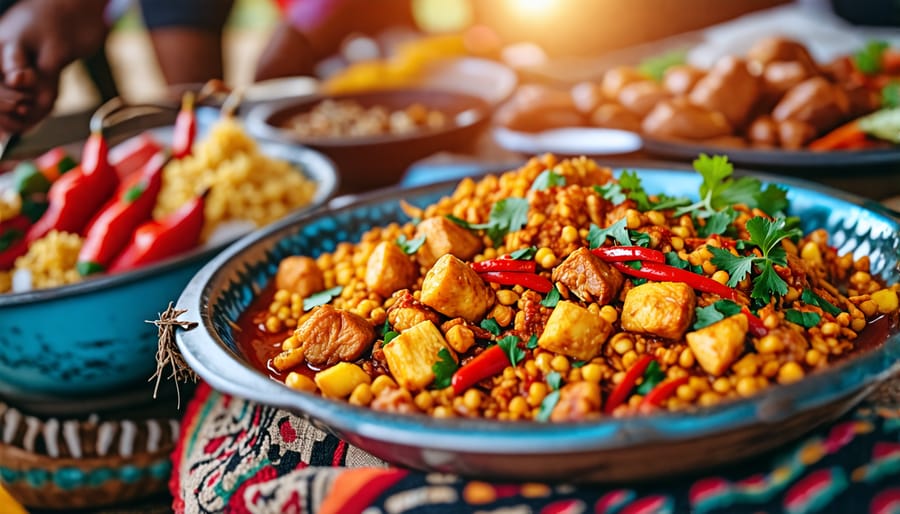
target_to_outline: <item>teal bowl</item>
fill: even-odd
[[[0,295],[0,396],[29,405],[49,402],[64,403],[66,399],[89,400],[93,397],[106,397],[130,390],[136,385],[146,383],[156,368],[157,328],[147,320],[156,320],[171,300],[175,300],[194,274],[228,244],[224,242],[209,246],[130,272],[102,277],[63,287]],[[300,147],[275,143],[264,143],[259,145],[263,153],[291,162],[318,185],[311,203],[295,212],[312,210],[324,204],[337,189],[337,173],[331,161],[316,151]],[[170,130],[158,134],[163,141]]]
[[[883,381],[900,370],[900,334],[895,331],[882,343],[793,384],[769,388],[753,397],[689,411],[566,423],[514,422],[461,418],[443,419],[376,411],[289,388],[259,372],[238,345],[235,329],[239,317],[276,273],[280,258],[297,254],[314,256],[334,250],[341,241],[357,241],[369,227],[408,221],[399,200],[421,207],[452,193],[454,182],[407,189],[384,190],[368,194],[354,203],[278,223],[236,243],[216,257],[193,278],[177,302],[178,308],[187,310],[182,320],[198,323],[195,329],[177,331],[178,346],[189,365],[212,387],[237,396],[286,409],[305,417],[346,441],[390,462],[425,470],[516,480],[623,481],[676,475],[726,464],[756,455],[790,441],[848,411]],[[804,230],[826,228],[839,252],[870,256],[873,273],[891,282],[900,281],[900,222],[883,208],[853,196],[802,181],[759,175],[764,181],[785,184],[792,205],[789,214],[799,216]],[[699,174],[680,170],[636,169],[648,192],[695,197],[700,181]]]

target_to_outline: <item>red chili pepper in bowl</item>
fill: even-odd
[[[494,376],[502,372],[510,363],[509,358],[503,350],[501,346],[498,344],[488,348],[478,355],[465,365],[457,370],[452,377],[451,384],[455,394],[461,394],[466,390],[484,379]]]
[[[532,260],[518,260],[503,258],[492,259],[479,262],[475,262],[471,264],[472,269],[479,273],[498,271],[522,272],[533,273],[536,271],[536,262]]]
[[[714,294],[736,302],[741,299],[741,293],[708,277],[672,266],[655,262],[642,262],[639,270],[622,263],[614,262],[611,264],[624,274],[640,278],[657,281],[682,282],[697,290]]]
[[[687,375],[662,382],[652,389],[642,400],[638,410],[645,413],[651,411],[655,408],[661,406],[664,401],[673,395],[679,386],[688,383],[689,379]]]
[[[193,92],[187,91],[182,98],[182,105],[175,121],[172,146],[174,158],[179,159],[191,154],[193,143],[196,136],[197,128],[196,116],[194,108],[195,98]]]
[[[486,281],[497,283],[503,285],[518,285],[544,294],[550,292],[554,285],[545,277],[532,273],[505,271],[492,271],[478,274]]]
[[[642,377],[650,363],[654,360],[652,356],[645,354],[636,360],[626,373],[622,380],[613,390],[608,398],[604,408],[605,414],[610,414],[620,405],[626,400],[629,394],[636,385],[637,380]]]
[[[198,245],[204,222],[205,199],[209,191],[208,189],[204,194],[193,199],[160,221],[149,221],[139,226],[135,231],[127,247],[116,258],[108,268],[109,273],[126,271],[182,253]]]
[[[768,334],[768,329],[760,318],[751,312],[748,307],[742,305],[742,313],[747,317],[749,330],[755,337],[762,337]]]
[[[665,255],[661,252],[654,249],[637,246],[613,246],[611,247],[603,247],[592,249],[591,252],[596,256],[607,262],[644,261],[661,263],[665,263]]]
[[[142,223],[150,219],[159,193],[161,189],[163,168],[168,161],[167,152],[159,152],[146,162],[142,170],[137,174],[133,175],[121,185],[113,199],[94,218],[88,226],[84,242],[78,257],[77,269],[82,276],[104,271],[106,268],[128,243],[136,228]]]

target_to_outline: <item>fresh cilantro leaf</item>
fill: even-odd
[[[730,300],[723,299],[718,301],[713,304],[717,311],[721,312],[725,317],[729,317],[737,314],[742,312],[743,308],[738,304]]]
[[[560,397],[560,392],[556,390],[549,393],[543,400],[541,404],[540,409],[536,417],[536,421],[545,422],[549,420],[553,410],[558,402]]]
[[[627,198],[622,189],[621,185],[615,182],[611,182],[601,186],[594,186],[594,190],[605,199],[616,205],[620,204],[626,200]]]
[[[498,341],[498,343],[508,357],[510,364],[514,367],[525,358],[525,351],[518,346],[519,338],[513,335],[509,335]]]
[[[527,200],[523,198],[510,197],[502,199],[495,203],[492,207],[486,229],[488,235],[496,246],[500,246],[504,238],[508,233],[519,230],[527,223],[527,219],[529,204]]]
[[[781,240],[790,237],[797,237],[802,236],[802,232],[798,228],[786,229],[784,219],[771,220],[758,216],[747,221],[746,228],[750,236],[750,241],[760,248],[764,258],[770,259],[774,262],[783,266],[787,264],[785,249],[779,244]]]
[[[767,263],[764,267],[762,272],[753,282],[754,285],[751,294],[752,298],[763,301],[767,301],[773,296],[782,296],[787,293],[788,289],[786,282],[778,276],[771,264]]]
[[[528,349],[532,349],[532,350],[538,347],[538,337],[536,334],[532,334],[529,339],[526,345],[527,350]]]
[[[313,294],[304,299],[303,306],[304,311],[308,311],[316,307],[327,304],[335,297],[341,294],[343,290],[343,286],[337,286]]]
[[[757,258],[752,256],[747,257],[734,255],[730,252],[724,249],[713,247],[707,247],[713,255],[711,261],[716,267],[729,273],[729,279],[726,285],[733,288],[737,286],[752,270]]]
[[[853,61],[857,69],[864,74],[869,75],[877,74],[881,72],[883,65],[883,55],[889,46],[888,42],[877,40],[871,40],[860,50],[853,55]]]
[[[761,183],[758,179],[744,176],[740,178],[723,182],[724,187],[718,190],[716,194],[712,198],[711,204],[713,208],[717,210],[736,204],[743,204],[753,207],[757,207],[757,196],[760,192],[762,187]]]
[[[453,375],[459,367],[447,348],[441,348],[438,354],[439,360],[432,365],[432,370],[435,376],[433,385],[435,388],[442,389],[450,386]]]
[[[388,344],[401,334],[398,333],[398,332],[392,330],[387,332],[383,335],[383,341],[386,346]]]
[[[545,298],[540,302],[542,306],[550,308],[554,308],[557,304],[561,298],[561,296],[558,290],[555,285],[554,285]]]
[[[724,299],[716,302],[706,307],[702,307],[695,310],[696,318],[693,328],[697,330],[705,327],[741,312],[742,310],[741,306],[730,300]]]
[[[652,209],[651,204],[648,196],[644,189],[640,178],[634,170],[624,170],[620,176],[619,183],[624,190],[627,190],[627,197],[635,202],[638,209],[643,212]]]
[[[811,290],[805,288],[801,294],[801,300],[808,305],[814,305],[821,308],[828,313],[835,316],[841,313],[841,309],[832,304]]]
[[[688,205],[691,203],[690,199],[682,197],[671,197],[660,193],[657,197],[657,202],[652,206],[654,210],[658,210],[659,211]]]
[[[619,245],[629,246],[631,243],[628,232],[626,228],[626,220],[623,218],[607,228],[603,229],[594,224],[591,224],[588,236],[588,242],[591,249],[597,248],[603,245],[607,237],[612,237]]]
[[[562,186],[566,186],[566,181],[564,176],[547,169],[537,176],[533,182],[531,188],[532,191],[536,191],[545,190],[551,187]]]
[[[648,280],[644,278],[631,277],[631,279],[633,286],[637,286],[642,285],[648,282]]]
[[[495,319],[491,318],[486,318],[480,322],[480,327],[486,330],[495,336],[499,335],[501,331],[501,328],[499,324]]]
[[[742,203],[751,208],[759,208],[768,214],[775,216],[786,208],[786,192],[779,187],[770,185],[764,189],[760,181],[752,177],[731,178],[733,171],[733,166],[725,156],[715,155],[711,157],[702,153],[693,163],[694,168],[703,178],[699,191],[701,200],[677,209],[674,215],[678,216],[689,213],[698,219],[706,219],[722,209],[737,203]]]
[[[806,312],[793,309],[787,309],[785,312],[785,320],[802,326],[805,328],[811,328],[817,326],[822,317],[818,313],[812,312]]]
[[[645,395],[651,391],[654,387],[665,379],[666,375],[661,369],[657,361],[653,359],[646,369],[643,376],[643,381],[640,386],[637,387],[637,394]]]
[[[588,362],[589,361],[577,360],[572,362],[571,366],[573,367],[571,368],[580,368],[585,366]]]
[[[723,210],[713,214],[706,219],[706,223],[698,228],[698,235],[705,238],[715,234],[724,234],[730,225],[737,218],[738,214],[733,208],[729,206]]]
[[[556,371],[550,371],[545,378],[546,382],[551,390],[560,390],[562,383],[562,377],[560,373]]]
[[[900,81],[896,80],[892,80],[883,87],[881,93],[881,103],[882,107],[887,109],[900,107]]]
[[[765,188],[755,195],[756,205],[754,206],[773,216],[778,216],[787,210],[789,203],[787,199],[787,190],[774,184],[768,184]]]
[[[443,216],[454,223],[463,228],[470,229],[474,229],[474,225],[467,221],[455,216],[451,214],[447,214]]]
[[[628,232],[630,241],[635,245],[645,247],[649,247],[651,242],[651,237],[647,233],[635,230],[629,230]]]
[[[379,328],[379,334],[383,336],[383,335],[392,330],[389,320],[385,320],[384,324]]]
[[[676,267],[680,269],[688,269],[690,265],[688,261],[680,258],[677,252],[673,251],[665,252],[666,264],[668,265]]]
[[[523,248],[515,251],[510,254],[510,258],[514,260],[532,260],[538,249],[534,246]]]
[[[396,243],[401,249],[405,254],[410,255],[415,254],[418,250],[425,242],[425,235],[420,236],[411,240],[407,240],[406,236],[401,234],[397,239]]]

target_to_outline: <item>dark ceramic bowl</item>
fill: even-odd
[[[420,469],[523,480],[633,480],[680,473],[723,464],[754,455],[791,440],[844,413],[890,375],[900,370],[900,334],[894,333],[881,345],[790,385],[772,387],[755,396],[695,411],[559,424],[462,419],[436,419],[418,415],[401,415],[376,411],[290,389],[255,369],[237,345],[233,326],[255,296],[274,276],[280,258],[295,254],[314,255],[333,251],[340,241],[355,241],[372,226],[408,221],[398,204],[400,199],[422,207],[453,191],[453,182],[405,190],[397,189],[374,192],[349,205],[284,221],[243,240],[227,249],[197,274],[180,297],[177,308],[186,310],[185,320],[199,323],[197,329],[177,331],[178,345],[189,365],[214,387],[228,393],[286,409],[307,417],[345,440],[391,462]],[[900,222],[859,198],[804,182],[763,176],[763,180],[784,183],[788,188],[792,215],[800,216],[804,229],[827,228],[838,251],[869,255],[874,273],[892,282],[900,280]],[[637,169],[647,191],[694,197],[700,177],[692,172],[651,169]]]
[[[398,183],[409,165],[418,160],[439,151],[463,150],[474,142],[488,123],[491,111],[490,105],[480,97],[458,92],[423,89],[405,89],[330,95],[316,95],[258,104],[246,116],[247,129],[256,137],[296,143],[318,150],[335,162],[341,177],[342,190],[349,192],[366,190]],[[419,103],[430,109],[441,111],[448,117],[448,123],[442,128],[430,130],[418,130],[409,134],[350,137],[301,137],[287,127],[290,119],[301,113],[308,112],[325,99],[353,101],[365,107],[382,106],[392,111],[405,109],[412,104]]]

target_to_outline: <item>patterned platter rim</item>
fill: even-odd
[[[352,436],[351,443],[366,442],[371,448],[413,447],[442,459],[460,453],[489,456],[520,455],[544,456],[623,449],[682,442],[758,426],[776,435],[781,424],[805,414],[841,409],[828,418],[840,415],[900,369],[900,333],[892,333],[880,347],[844,361],[793,384],[774,387],[752,397],[694,411],[565,423],[508,422],[454,418],[438,419],[417,415],[402,415],[380,412],[288,388],[251,367],[217,331],[231,323],[215,323],[213,311],[223,292],[243,282],[242,291],[230,291],[247,302],[274,273],[275,267],[269,262],[265,277],[254,284],[252,266],[261,267],[281,240],[315,223],[331,223],[345,213],[403,199],[414,204],[417,199],[451,193],[458,180],[409,189],[393,188],[366,194],[348,204],[332,200],[333,209],[292,217],[236,242],[199,271],[185,288],[176,308],[187,310],[182,319],[200,324],[194,329],[177,331],[177,343],[188,364],[211,386],[223,392],[298,413],[343,436]],[[897,280],[900,275],[900,219],[873,201],[802,180],[766,174],[755,174],[761,180],[786,186],[796,215],[815,210],[835,222],[843,222],[847,213],[856,215],[855,222],[844,228],[853,229],[861,220],[878,229],[889,246],[887,260],[881,257],[881,276]],[[695,196],[700,177],[694,172],[636,167],[648,191]],[[873,239],[866,237],[834,243],[839,247],[870,251]]]

